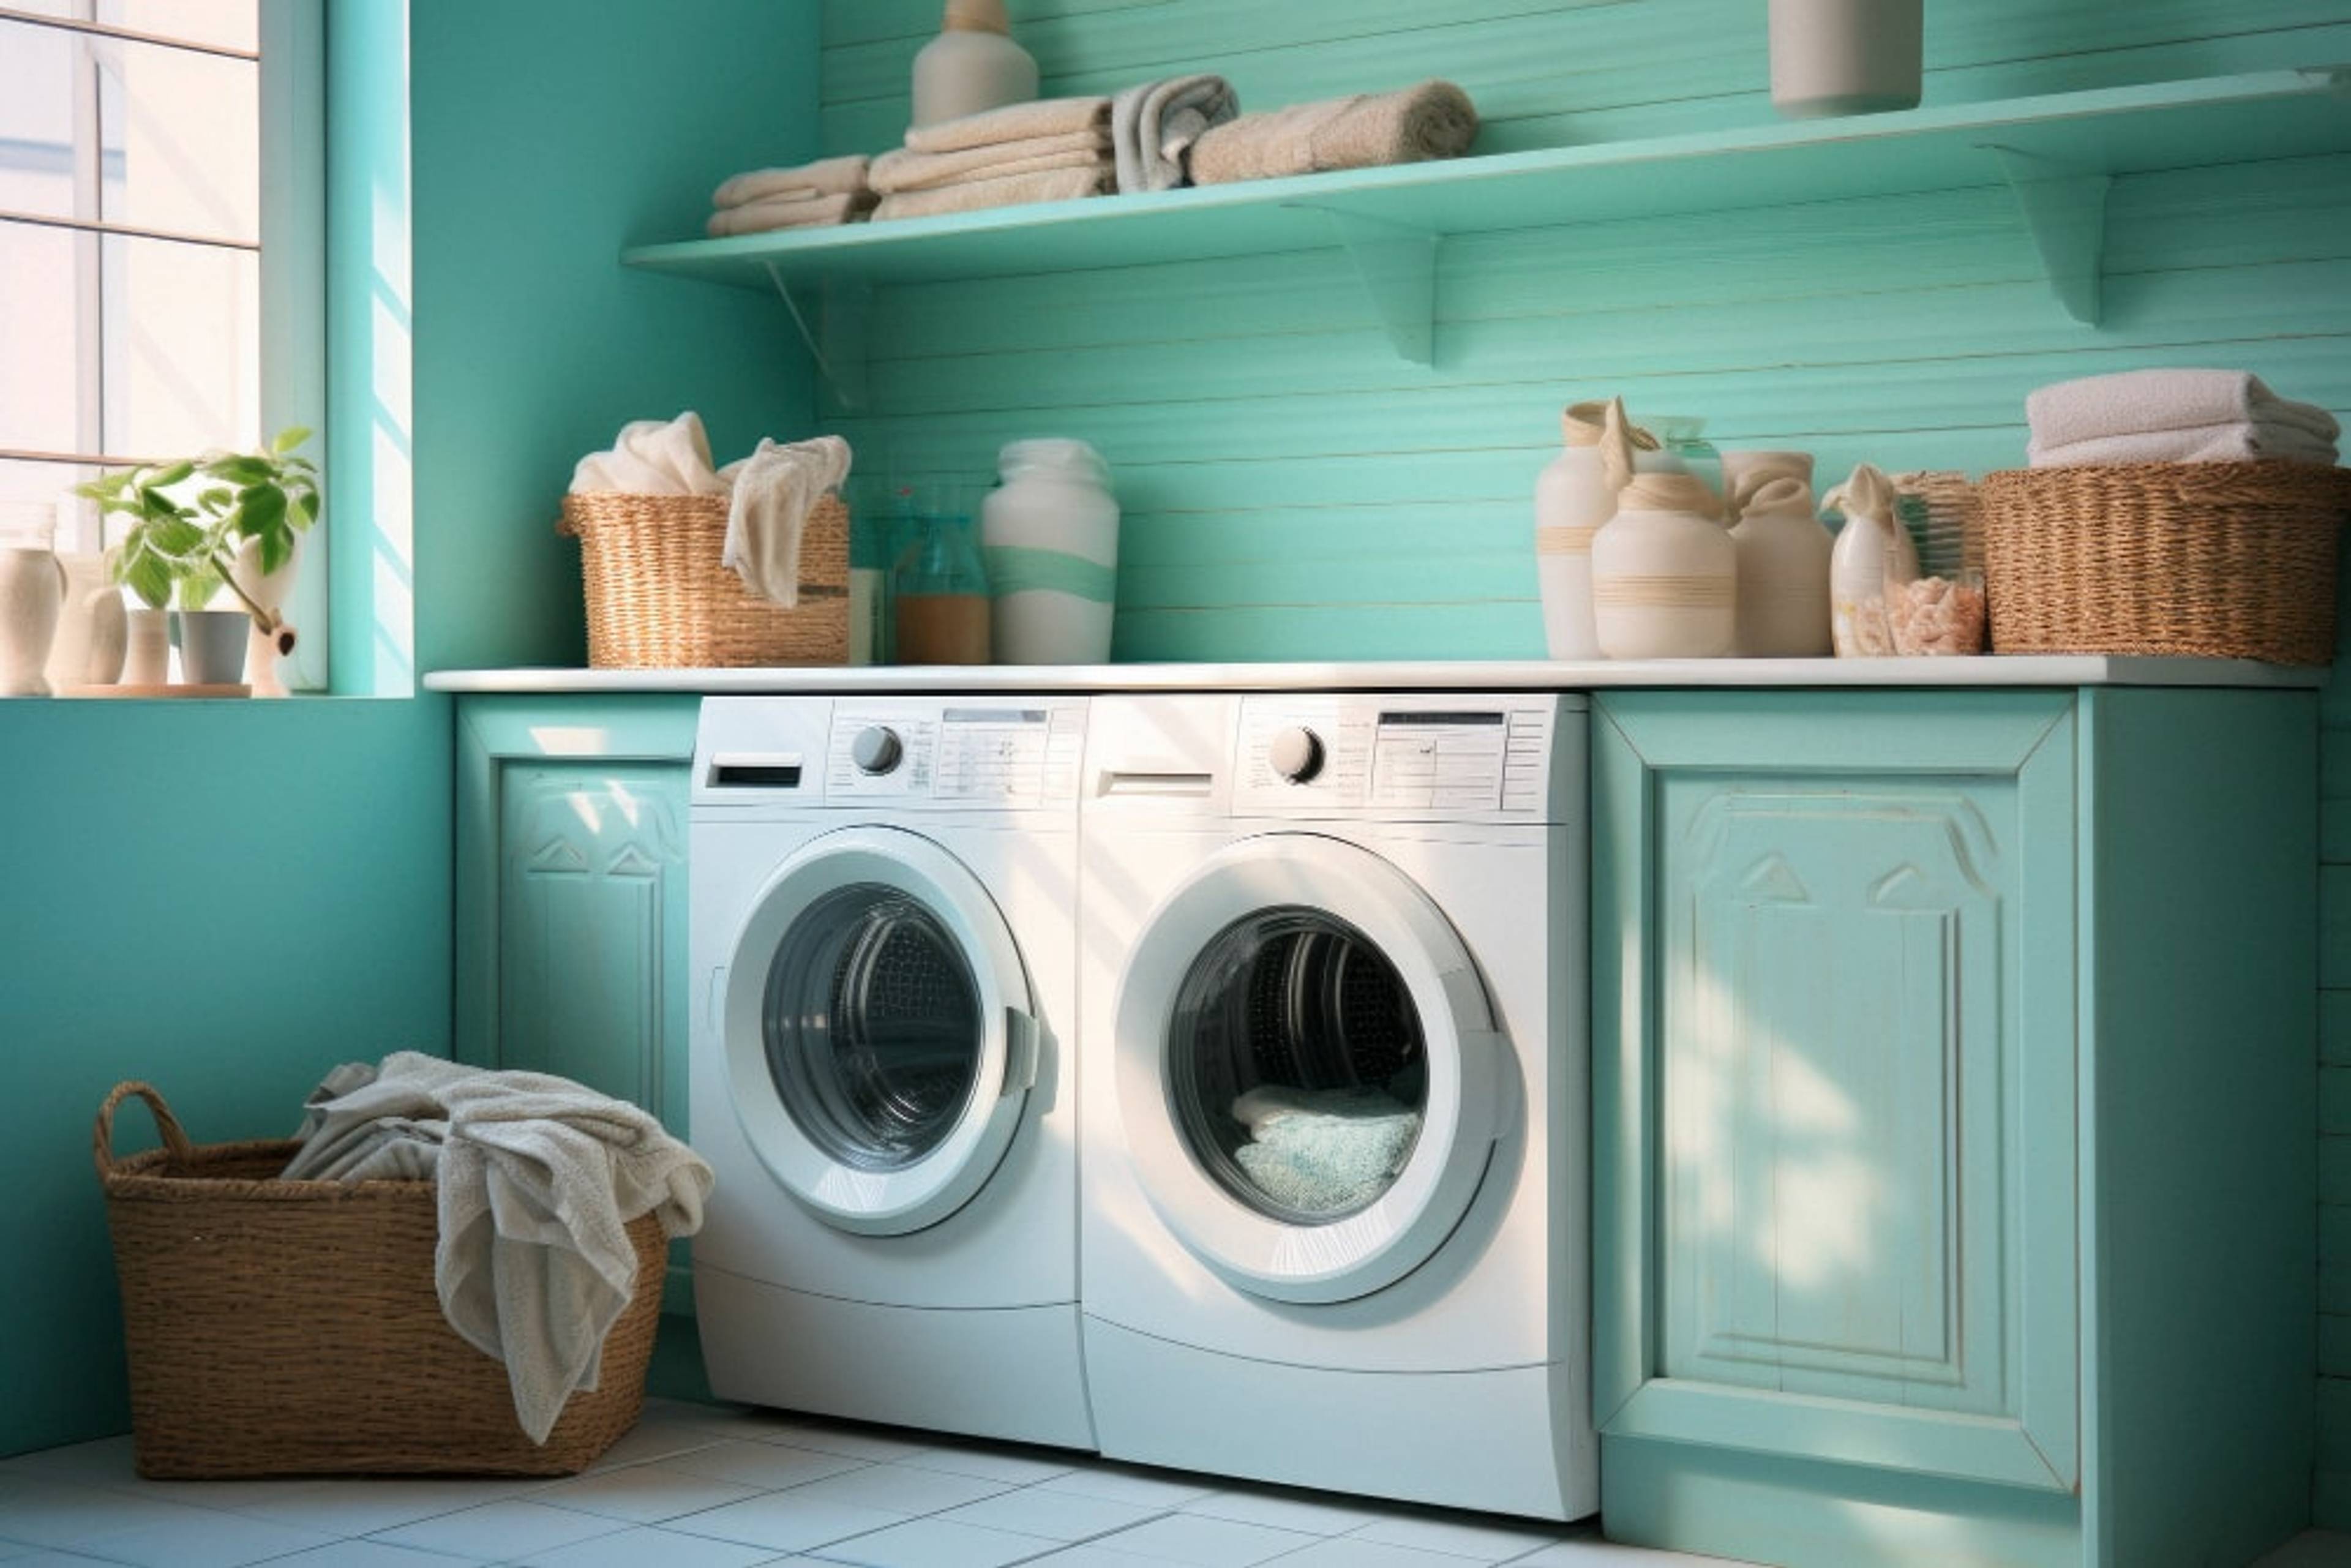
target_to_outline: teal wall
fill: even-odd
[[[740,292],[683,287],[615,265],[623,245],[700,232],[715,185],[743,168],[803,161],[812,153],[816,57],[814,0],[698,0],[689,8],[650,3],[579,5],[576,0],[412,0],[413,163],[415,633],[420,669],[585,662],[577,547],[552,531],[575,459],[609,443],[623,422],[700,410],[721,463],[747,454],[762,434],[799,439],[811,418],[805,361],[779,302]]]
[[[745,164],[806,157],[813,142],[813,6],[706,0],[689,28],[659,5],[601,7],[592,26],[556,0],[414,0],[411,15],[395,0],[335,0],[329,12],[329,467],[335,683],[342,696],[264,705],[0,702],[0,1048],[6,1071],[0,1134],[7,1256],[24,1260],[0,1306],[0,1454],[119,1431],[127,1424],[112,1266],[89,1145],[89,1119],[108,1087],[134,1075],[158,1083],[200,1142],[281,1134],[325,1067],[407,1046],[445,1051],[451,1030],[452,710],[446,699],[413,694],[413,673],[447,664],[581,661],[576,562],[550,528],[572,459],[631,417],[702,407],[723,449],[803,432],[808,393],[780,311],[766,300],[661,286],[614,266],[622,242],[697,224],[712,185]],[[126,1150],[152,1141],[136,1109],[122,1118]]]

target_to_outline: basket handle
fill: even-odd
[[[144,1082],[127,1081],[118,1084],[106,1098],[98,1111],[94,1126],[93,1150],[96,1167],[101,1178],[112,1175],[116,1165],[111,1145],[115,1111],[123,1101],[134,1094],[146,1102],[165,1145],[174,1162],[185,1162],[193,1155],[193,1148],[181,1124],[158,1091]]]

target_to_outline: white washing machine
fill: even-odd
[[[998,699],[712,698],[704,702],[693,780],[691,945],[697,999],[690,1055],[694,1141],[718,1177],[704,1228],[693,1242],[696,1311],[710,1384],[718,1396],[789,1409],[1038,1443],[1092,1448],[1076,1307],[1078,1160],[1074,1056],[1077,790],[1087,712],[1082,697]]]
[[[1590,1422],[1584,718],[1581,699],[1534,694],[1487,696],[1401,695],[1098,695],[1090,713],[1083,831],[1081,1301],[1096,1435],[1106,1456],[1252,1479],[1558,1520],[1597,1509],[1596,1445]]]

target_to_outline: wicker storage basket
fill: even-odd
[[[96,1116],[95,1145],[120,1284],[138,1471],[148,1478],[207,1479],[327,1473],[567,1475],[582,1469],[637,1421],[657,1325],[667,1251],[657,1218],[648,1215],[629,1227],[640,1260],[635,1295],[605,1340],[598,1389],[573,1395],[542,1448],[518,1427],[505,1367],[460,1339],[444,1320],[435,1290],[436,1188],[431,1182],[282,1181],[274,1176],[299,1145],[289,1140],[193,1146],[161,1096],[146,1083],[124,1082],[109,1094]],[[118,1161],[110,1150],[115,1109],[134,1094],[152,1109],[164,1146]]]
[[[559,531],[580,539],[590,666],[598,668],[679,668],[836,664],[847,662],[850,622],[847,599],[849,514],[838,496],[828,496],[810,513],[801,541],[799,604],[789,611],[753,596],[721,560],[729,506],[726,497],[674,497],[611,493],[568,494]]]
[[[2287,461],[2056,467],[1991,473],[1982,482],[1991,639],[1995,653],[2154,654],[2254,659],[2286,664],[2326,665],[2334,657],[2337,527],[2351,509],[2351,473]]]

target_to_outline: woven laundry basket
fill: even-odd
[[[1991,638],[1995,653],[2192,655],[2323,667],[2334,658],[2338,527],[2351,512],[2351,472],[2294,462],[2216,462],[2054,467],[1992,473],[1981,484]]]
[[[289,1139],[193,1146],[161,1095],[145,1082],[121,1083],[99,1109],[94,1141],[120,1283],[137,1467],[149,1479],[214,1479],[323,1473],[569,1475],[584,1469],[637,1421],[658,1322],[667,1249],[657,1218],[647,1214],[628,1228],[639,1259],[634,1295],[604,1342],[599,1388],[573,1394],[544,1446],[533,1445],[517,1422],[506,1367],[462,1340],[444,1319],[435,1287],[436,1186],[429,1182],[283,1181],[275,1176],[299,1146]],[[111,1150],[115,1110],[135,1094],[152,1110],[164,1146],[118,1161]]]
[[[558,531],[580,539],[590,666],[598,668],[696,668],[845,664],[849,647],[849,512],[837,495],[824,496],[807,518],[800,544],[799,603],[788,610],[750,594],[736,572],[721,564],[729,503],[725,496],[652,496],[613,492],[567,494]]]

